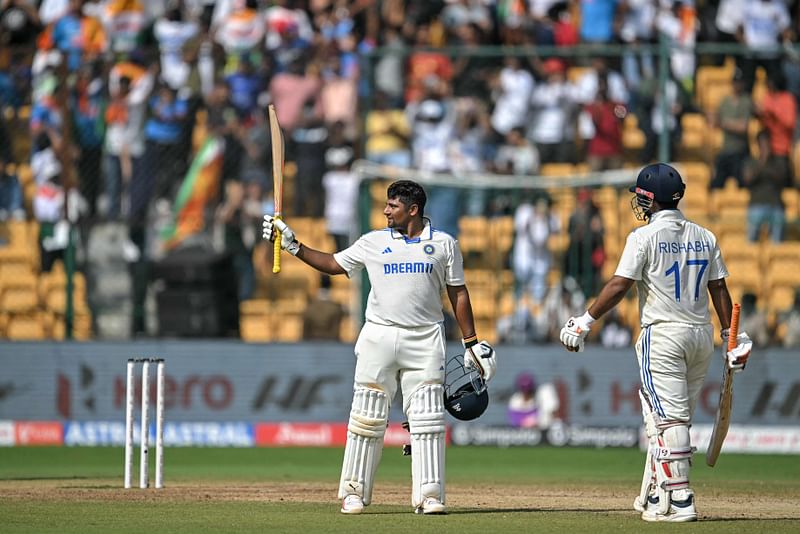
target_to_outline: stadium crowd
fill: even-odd
[[[755,242],[766,224],[772,241],[783,241],[787,223],[780,191],[794,187],[792,151],[797,139],[797,103],[800,98],[800,59],[792,45],[797,37],[800,2],[777,0],[568,0],[381,0],[100,0],[1,0],[0,17],[0,219],[38,220],[42,272],[49,271],[68,245],[64,222],[68,217],[87,233],[98,220],[125,224],[124,260],[134,266],[163,256],[164,233],[180,204],[181,188],[201,145],[210,137],[225,140],[219,186],[205,207],[226,249],[236,255],[240,300],[251,298],[257,289],[252,258],[262,213],[272,210],[270,138],[265,105],[274,103],[286,138],[294,192],[288,216],[324,218],[338,248],[346,246],[354,223],[358,178],[349,168],[356,158],[427,171],[538,175],[546,164],[577,164],[588,170],[608,170],[650,162],[657,156],[659,136],[667,131],[673,155],[680,149],[682,114],[707,111],[708,127],[721,129],[723,137],[708,187],[722,189],[730,178],[751,192],[747,236]],[[550,200],[474,190],[464,195],[455,188],[432,187],[426,211],[439,227],[458,236],[460,217],[514,215],[517,240],[511,260],[520,290],[539,304],[573,291],[588,299],[598,289],[603,261],[603,226],[588,190],[577,193],[578,208],[569,221],[570,247],[592,250],[586,259],[567,253],[563,272],[579,282],[577,290],[564,281],[551,298],[546,276],[554,260],[546,245],[559,224],[548,213]],[[714,110],[698,110],[695,98],[697,63],[719,65],[735,61],[731,92]],[[696,43],[742,43],[745,54],[695,55]],[[623,144],[624,123],[633,115],[645,141],[633,154]],[[488,45],[543,48],[555,53],[489,55],[481,52]],[[660,86],[658,56],[649,45],[670,42],[667,83]],[[760,121],[756,153],[752,153],[748,127],[752,119]],[[766,92],[754,100],[759,68],[765,73]],[[24,167],[33,177],[29,196],[19,172]],[[621,54],[604,52],[608,44],[625,44]],[[580,45],[587,54],[568,53]]]

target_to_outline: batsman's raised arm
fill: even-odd
[[[317,270],[330,275],[345,274],[345,270],[336,261],[333,254],[323,252],[313,249],[302,244],[298,241],[292,229],[282,220],[267,214],[268,215],[264,215],[262,226],[262,238],[271,242],[275,240],[275,229],[281,232],[281,248]]]

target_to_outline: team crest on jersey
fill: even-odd
[[[435,249],[433,245],[431,244],[426,244],[423,248],[423,249],[425,253],[430,255],[433,254]]]

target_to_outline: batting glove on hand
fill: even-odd
[[[468,348],[465,347],[464,360],[464,367],[467,369],[477,369],[484,381],[488,383],[493,377],[496,371],[496,355],[494,350],[487,341],[482,341]]]
[[[281,248],[293,255],[296,256],[300,248],[300,243],[296,238],[294,233],[285,222],[270,215],[266,214],[263,218],[262,231],[262,239],[270,241],[274,241],[275,237],[275,229],[281,232]]]
[[[736,339],[737,345],[735,348],[726,352],[726,359],[728,367],[735,372],[739,372],[744,369],[751,352],[752,346],[752,341],[745,332],[738,334]]]
[[[592,328],[580,317],[571,317],[560,331],[560,341],[568,351],[575,352],[582,352],[584,348],[584,340]]]

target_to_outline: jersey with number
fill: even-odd
[[[690,324],[706,324],[710,322],[709,301],[707,286],[709,280],[716,280],[729,276],[713,232],[685,219],[679,210],[663,210],[652,215],[649,224],[635,230],[629,234],[615,275],[637,281],[641,322],[642,326],[665,322],[676,322]]]
[[[428,219],[419,237],[410,239],[393,229],[378,230],[364,235],[348,248],[335,254],[334,258],[350,277],[357,269],[366,268],[371,285],[365,316],[367,321],[384,325],[408,327],[425,326],[442,322],[443,317],[441,297],[446,285],[453,286],[464,285],[463,260],[456,240],[446,233],[433,229]]]

